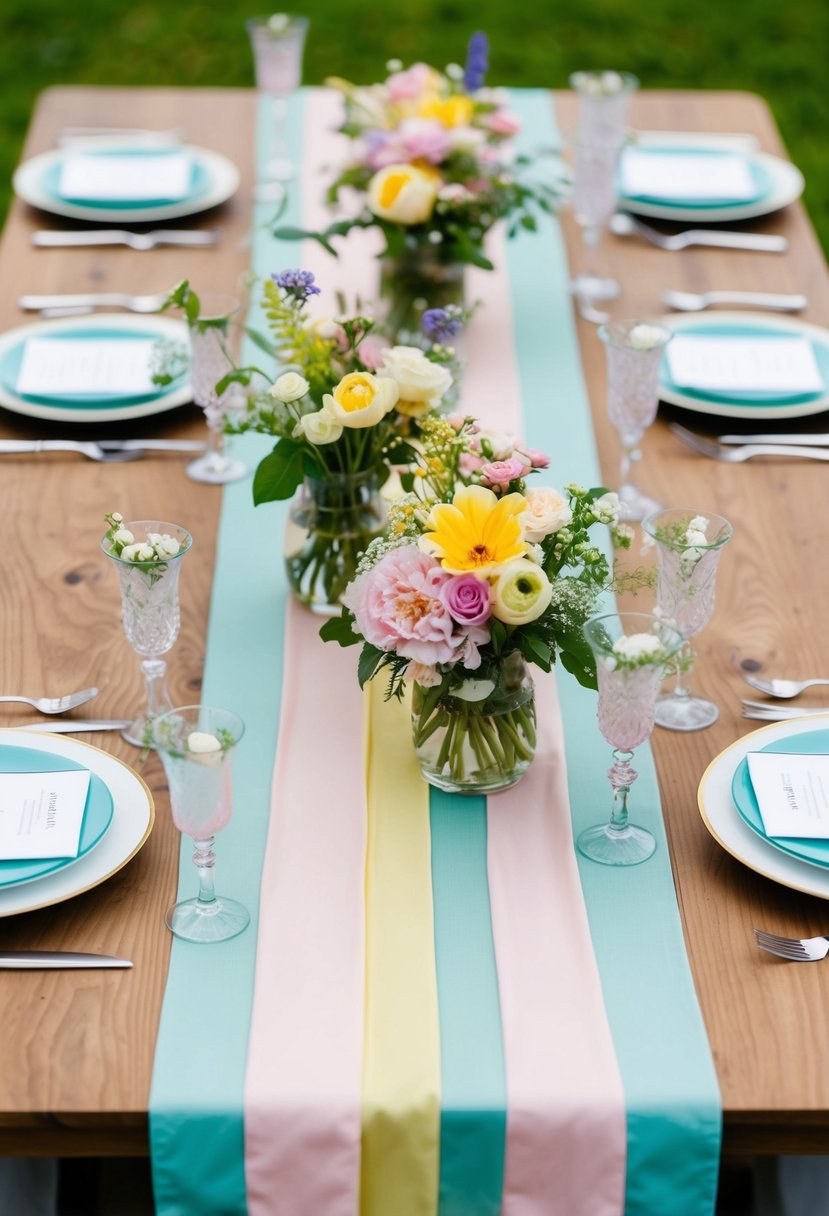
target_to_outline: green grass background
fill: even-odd
[[[792,158],[807,180],[806,204],[826,250],[829,246],[829,160],[825,147],[829,112],[827,62],[829,47],[829,4],[821,0],[505,0],[311,0],[292,6],[312,21],[305,58],[305,81],[318,84],[330,73],[365,83],[381,78],[387,58],[424,59],[440,67],[450,60],[463,61],[467,37],[476,29],[486,30],[491,41],[490,83],[565,88],[569,72],[579,68],[608,67],[635,72],[644,87],[740,89],[761,93],[770,104]],[[129,85],[240,86],[253,84],[252,62],[243,20],[264,10],[254,1],[235,3],[227,0],[0,0],[0,209],[6,210],[9,182],[37,93],[48,85],[73,83]]]

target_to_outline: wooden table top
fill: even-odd
[[[753,726],[739,717],[740,662],[758,659],[770,673],[797,676],[829,672],[822,608],[829,598],[824,473],[820,464],[774,462],[729,466],[698,457],[679,446],[667,429],[665,409],[645,439],[641,483],[660,500],[718,511],[734,523],[734,538],[722,559],[714,620],[696,642],[694,685],[722,707],[716,726],[690,735],[657,730],[653,740],[688,950],[723,1095],[726,1153],[822,1152],[829,1136],[829,1031],[826,967],[785,965],[755,950],[750,927],[805,936],[829,929],[829,906],[763,879],[730,857],[709,837],[695,805],[699,779],[711,758]],[[151,755],[138,769],[156,796],[156,826],[145,849],[110,881],[70,902],[0,921],[3,948],[81,949],[128,956],[133,970],[0,974],[0,1153],[12,1155],[139,1155],[147,1153],[147,1104],[154,1048],[171,942],[162,914],[174,898],[178,855],[160,763]],[[219,492],[185,479],[181,455],[103,467],[72,455],[2,457],[0,512],[5,577],[0,582],[0,687],[52,693],[99,684],[94,714],[117,717],[143,696],[138,664],[121,631],[117,581],[98,552],[104,512],[185,520],[198,539],[198,560],[189,560],[182,583],[182,632],[168,659],[173,701],[188,704],[199,697]],[[220,212],[183,221],[184,227],[222,225],[224,237],[215,249],[158,249],[147,255],[120,249],[34,250],[28,239],[33,228],[69,226],[14,202],[0,245],[0,332],[26,322],[15,303],[18,293],[99,290],[159,292],[185,276],[204,289],[233,290],[248,266],[254,94],[249,91],[59,88],[42,95],[24,155],[52,148],[57,129],[69,125],[183,126],[189,141],[227,154],[242,170],[241,190]],[[608,238],[603,256],[625,289],[613,315],[653,317],[665,287],[697,291],[720,288],[805,292],[811,300],[804,319],[829,326],[829,272],[804,210],[796,205],[745,227],[788,236],[791,248],[784,256],[707,249],[668,254],[631,238]],[[752,132],[766,151],[783,152],[769,112],[759,98],[737,93],[643,92],[633,100],[633,125],[648,128]],[[604,411],[604,356],[594,327],[579,320],[579,337],[606,485],[618,484],[618,444]],[[105,428],[110,435],[205,436],[201,412],[187,406],[170,414]],[[60,427],[0,410],[0,436],[12,437],[87,436],[83,425]],[[134,766],[137,753],[114,733],[90,738]],[[580,263],[579,235],[568,215],[563,225],[572,260]],[[23,707],[3,705],[2,726],[31,720]],[[558,98],[561,124],[573,120],[572,97]]]

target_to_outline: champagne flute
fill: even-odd
[[[629,102],[632,94],[638,87],[640,81],[631,73],[602,70],[583,71],[574,72],[569,78],[569,83],[578,96],[578,127],[580,135],[585,141],[594,144],[608,144],[620,149],[627,138]]]
[[[672,337],[671,331],[664,326],[649,322],[633,321],[618,321],[601,326],[597,334],[605,346],[607,367],[607,409],[609,418],[618,432],[623,449],[619,495],[621,520],[639,521],[660,508],[661,504],[644,494],[633,482],[631,472],[633,464],[641,458],[640,444],[645,431],[655,420],[659,398],[659,371],[663,350]]]
[[[299,86],[301,80],[302,58],[309,23],[306,17],[281,13],[267,17],[256,17],[246,22],[254,57],[257,87],[261,95],[269,99],[268,129],[270,141],[268,154],[264,167],[265,181],[272,184],[272,198],[278,198],[285,190],[279,184],[290,179],[294,173],[294,166],[288,154],[287,139],[288,98]]]
[[[708,700],[691,695],[684,673],[691,667],[692,652],[687,640],[702,630],[708,623],[713,612],[716,575],[723,547],[731,538],[733,530],[728,520],[719,515],[687,509],[668,509],[648,516],[642,523],[643,531],[656,543],[658,556],[657,611],[661,618],[675,626],[685,641],[682,653],[677,657],[675,690],[657,700],[655,719],[657,724],[670,729],[686,731],[701,729],[714,723],[719,715],[718,707]]]
[[[209,440],[207,452],[186,466],[186,473],[192,480],[210,484],[223,484],[239,480],[249,473],[244,463],[227,455],[224,449],[225,438],[223,429],[225,413],[238,393],[240,387],[232,383],[220,396],[215,387],[234,366],[229,347],[232,321],[242,306],[238,299],[222,293],[205,292],[200,295],[200,311],[198,317],[188,321],[191,357],[191,382],[195,403],[204,409],[208,426]]]
[[[192,545],[192,536],[181,525],[155,520],[124,522],[120,527],[132,534],[136,541],[155,536],[172,538],[179,545],[175,555],[149,561],[129,561],[114,551],[111,541],[106,535],[101,542],[101,549],[115,565],[119,577],[124,631],[128,642],[141,658],[141,668],[146,684],[146,708],[121,732],[124,739],[140,748],[147,745],[153,720],[171,708],[172,704],[166,688],[166,663],[162,656],[172,648],[178,635],[180,622],[178,586],[181,561]]]
[[[215,855],[213,851],[214,836],[230,822],[233,809],[231,755],[244,734],[244,724],[238,716],[227,710],[206,706],[192,705],[173,709],[156,720],[153,726],[153,742],[162,760],[168,781],[172,815],[176,827],[193,839],[195,847],[193,858],[199,877],[198,897],[177,902],[167,912],[165,920],[174,935],[187,941],[206,944],[234,938],[248,926],[250,918],[248,911],[237,901],[216,895],[214,884]]]
[[[628,800],[631,786],[638,774],[631,764],[634,750],[650,736],[654,723],[654,706],[666,664],[682,645],[682,637],[678,631],[655,616],[641,613],[619,613],[594,617],[585,624],[584,633],[596,659],[598,686],[598,721],[602,735],[613,748],[613,765],[607,773],[614,793],[610,821],[586,829],[577,838],[577,848],[583,855],[602,864],[618,866],[638,864],[648,859],[655,850],[656,842],[649,830],[628,822]]]

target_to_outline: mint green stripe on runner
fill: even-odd
[[[658,850],[648,862],[631,868],[601,866],[579,856],[580,872],[609,1021],[623,1082],[628,1110],[628,1155],[625,1216],[648,1216],[661,1211],[677,1216],[710,1216],[714,1209],[721,1136],[721,1110],[716,1076],[686,957],[656,779],[649,748],[638,749],[635,764],[640,775],[632,793],[632,815],[655,834]],[[567,259],[558,225],[545,219],[536,238],[524,237],[508,245],[508,262],[527,440],[553,455],[551,474],[554,480],[601,484],[568,289]],[[563,672],[557,682],[563,717],[574,834],[609,817],[611,792],[605,775],[611,750],[597,729],[594,695]],[[553,143],[557,137],[549,94],[534,90],[513,92],[511,102],[523,125],[522,142],[525,152]]]
[[[487,799],[449,794],[432,787],[430,791],[432,870],[441,1062],[440,1166],[438,1216],[497,1216],[501,1209],[506,1128],[506,1089],[498,988],[491,924],[487,871]]]
[[[271,782],[279,720],[286,583],[279,554],[285,507],[254,509],[249,478],[224,487],[207,640],[206,664],[201,701],[237,711],[247,726],[234,758],[234,817],[217,839],[216,891],[241,901],[251,913],[251,924],[240,936],[226,943],[199,946],[174,939],[157,1043],[150,1101],[150,1145],[157,1216],[244,1216],[246,1209],[244,1161],[243,1097],[256,956],[260,873],[268,826]],[[275,210],[272,205],[257,208],[252,264],[261,275],[268,273],[277,247],[264,226]],[[233,440],[233,450],[252,470],[273,445],[266,436],[249,435]],[[178,898],[190,898],[198,890],[190,840],[182,838]],[[291,156],[300,162],[303,101],[301,96],[291,99]],[[262,163],[267,134],[261,111],[257,131],[258,163]],[[300,212],[295,190],[285,214],[286,222],[299,223]],[[256,363],[258,351],[249,342],[242,360]],[[196,533],[189,562],[200,561],[199,537]],[[252,308],[248,323],[261,329],[263,317]]]

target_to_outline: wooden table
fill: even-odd
[[[695,684],[722,707],[719,723],[690,736],[657,730],[654,741],[679,899],[692,966],[723,1094],[726,1154],[820,1152],[829,1146],[829,1045],[825,967],[787,966],[755,950],[752,925],[784,933],[815,933],[828,928],[829,906],[757,876],[724,853],[706,832],[696,808],[696,786],[709,760],[751,727],[739,717],[740,663],[750,657],[777,674],[805,675],[829,668],[823,625],[829,590],[824,468],[802,462],[726,466],[697,457],[680,447],[665,426],[664,414],[646,437],[642,482],[662,501],[716,510],[732,520],[736,532],[722,562],[715,619],[699,640]],[[178,851],[159,763],[153,755],[139,769],[157,798],[157,823],[147,846],[124,870],[100,887],[63,905],[0,921],[0,940],[5,948],[83,949],[129,956],[135,969],[122,972],[0,973],[0,1153],[12,1155],[117,1156],[147,1154],[147,1096],[170,945],[162,914],[174,896]],[[98,550],[105,510],[185,521],[197,537],[199,559],[190,558],[182,584],[182,631],[170,658],[170,691],[179,704],[199,698],[219,492],[184,479],[182,456],[104,467],[69,456],[2,457],[0,503],[4,579],[0,582],[1,686],[51,693],[100,684],[94,713],[116,717],[142,697],[138,665],[121,632],[117,583]],[[27,238],[34,227],[62,225],[15,202],[0,247],[0,330],[25,322],[14,301],[18,293],[95,290],[162,291],[184,276],[203,288],[232,290],[247,267],[254,95],[245,91],[60,88],[42,95],[24,155],[50,148],[58,128],[69,125],[184,126],[189,140],[229,155],[243,171],[240,192],[221,212],[183,223],[224,226],[223,242],[208,250],[33,250]],[[746,227],[785,234],[792,244],[785,257],[710,249],[668,254],[631,238],[607,240],[606,259],[625,287],[615,316],[655,316],[663,288],[726,288],[805,292],[811,299],[806,319],[829,325],[829,273],[805,213],[798,204]],[[766,107],[751,95],[665,92],[636,96],[632,122],[646,128],[753,132],[767,151],[783,151]],[[579,334],[606,484],[617,484],[618,445],[604,413],[604,356],[593,326],[579,321]],[[204,436],[202,414],[187,408],[139,422],[106,427],[109,434]],[[0,411],[0,435],[18,437],[55,436],[56,426]],[[91,738],[133,765],[136,751],[112,734]],[[21,707],[3,706],[3,726],[31,719]],[[581,249],[569,216],[563,227],[577,262]],[[572,120],[572,98],[560,97],[561,124]],[[64,436],[85,437],[84,426],[60,427]]]

